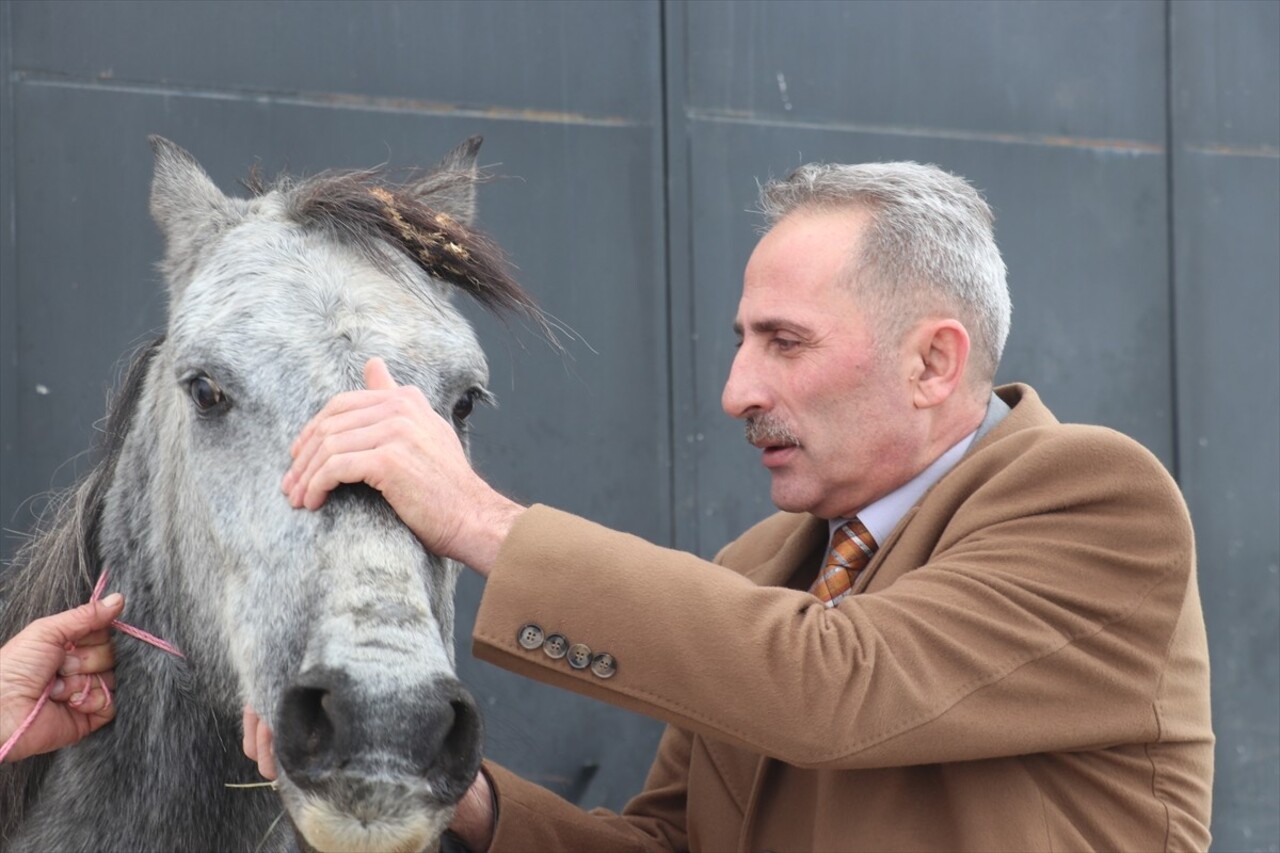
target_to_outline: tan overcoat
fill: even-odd
[[[713,564],[539,505],[523,513],[503,547],[484,593],[474,634],[474,654],[509,670],[669,722],[647,784],[622,814],[584,811],[492,764],[499,811],[494,850],[936,850],[940,851],[1205,850],[1209,844],[1212,762],[1207,644],[1196,582],[1192,529],[1180,491],[1156,458],[1130,439],[1104,428],[1060,424],[1026,385],[998,390],[1013,410],[907,513],[843,603],[829,610],[804,591],[821,559],[827,536],[826,522],[807,515],[774,514],[724,549]],[[534,641],[554,635],[577,648],[556,659]]]

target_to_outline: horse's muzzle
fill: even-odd
[[[302,789],[328,788],[346,778],[356,787],[375,780],[391,780],[415,789],[437,806],[451,806],[463,796],[478,771],[482,754],[482,721],[473,699],[461,683],[451,676],[440,676],[427,683],[393,694],[376,694],[359,686],[345,671],[321,668],[304,673],[286,692],[279,710],[275,741],[277,759],[291,782]]]

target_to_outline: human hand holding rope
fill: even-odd
[[[109,722],[115,715],[115,707],[103,685],[114,688],[114,658],[107,627],[123,612],[124,598],[118,593],[63,612],[35,620],[0,648],[0,742],[4,742],[3,761],[15,761],[70,745]],[[14,738],[29,717],[27,728]]]

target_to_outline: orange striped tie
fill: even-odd
[[[859,572],[869,564],[877,547],[874,537],[856,517],[835,530],[825,564],[809,591],[823,601],[826,607],[833,607],[851,593],[854,582]]]

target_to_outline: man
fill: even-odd
[[[1102,428],[1060,425],[1028,386],[991,387],[1010,322],[1007,287],[987,205],[967,183],[934,167],[893,163],[856,166],[809,165],[764,188],[762,206],[771,224],[748,263],[735,327],[742,339],[721,399],[769,468],[777,514],[752,528],[709,563],[541,506],[521,507],[494,491],[472,471],[451,428],[414,389],[398,387],[379,361],[369,363],[366,391],[339,396],[302,432],[283,486],[294,505],[315,509],[338,483],[364,481],[379,489],[428,549],[459,559],[488,579],[474,631],[475,655],[524,675],[656,717],[670,723],[644,789],[621,814],[583,811],[491,764],[459,808],[454,828],[473,849],[1178,850],[1208,847],[1212,758],[1206,641],[1196,585],[1191,526],[1176,485],[1149,452]]]

